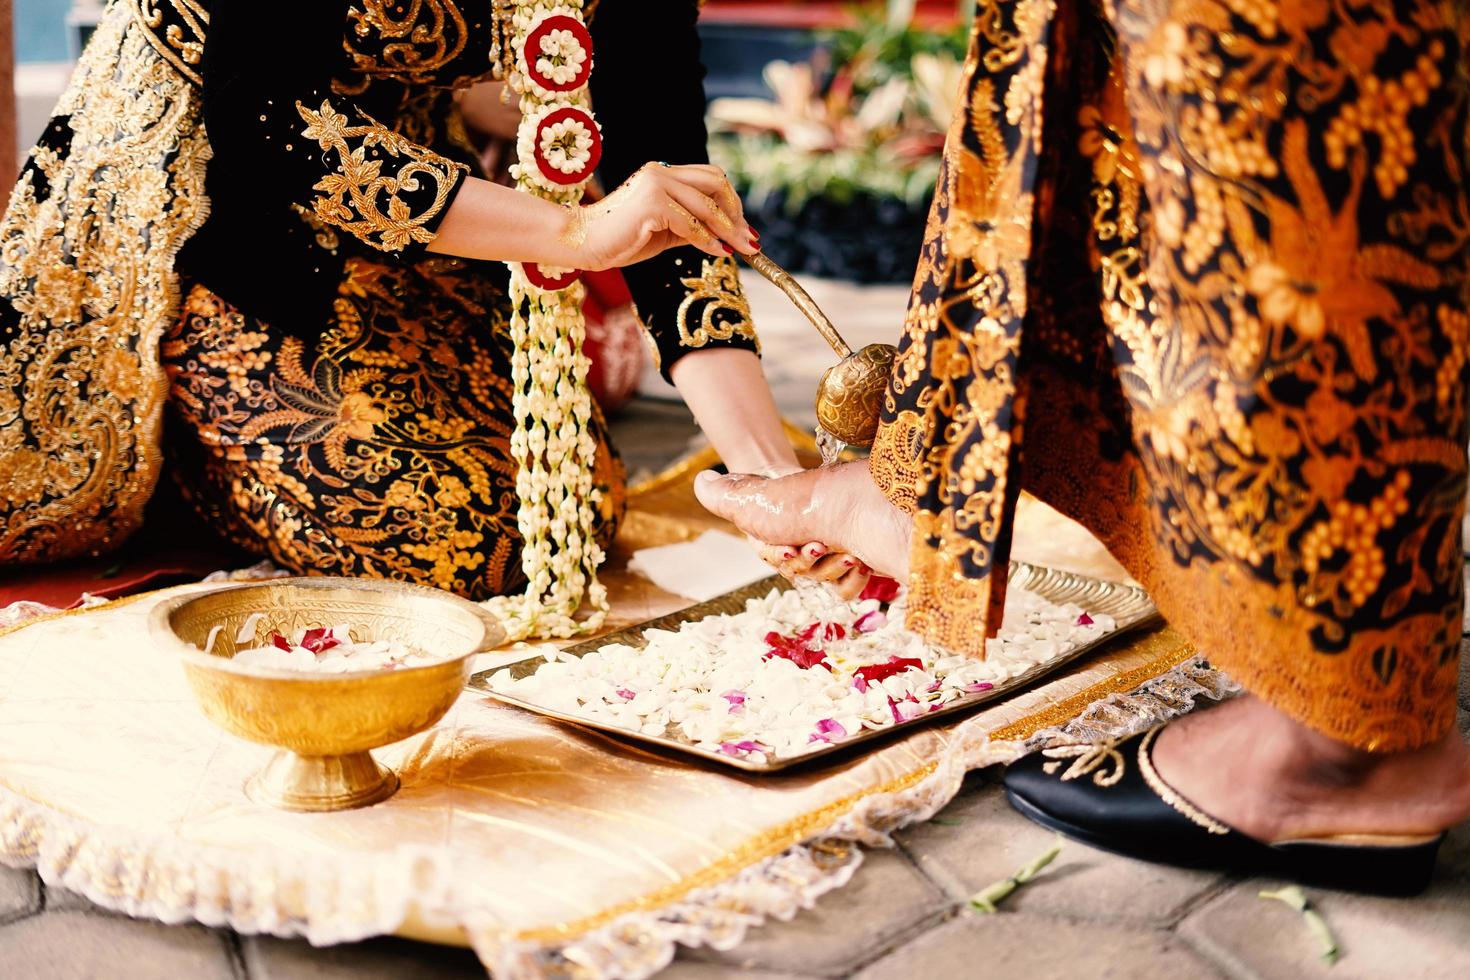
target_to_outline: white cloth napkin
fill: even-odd
[[[711,530],[692,541],[644,549],[635,552],[628,565],[631,570],[649,579],[662,590],[699,602],[711,599],[775,574],[774,570],[758,557],[753,547],[743,538],[721,531]]]

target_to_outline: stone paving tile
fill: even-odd
[[[240,938],[249,980],[417,980],[486,980],[486,971],[472,951],[389,938],[375,939],[359,943],[320,948],[313,947],[304,940],[290,940],[261,936]]]
[[[1394,899],[1315,889],[1306,890],[1336,935],[1342,950],[1341,959],[1330,968],[1320,960],[1318,941],[1306,929],[1299,914],[1279,902],[1259,899],[1259,890],[1279,888],[1282,882],[1266,880],[1246,881],[1190,913],[1180,928],[1179,933],[1232,976],[1257,980],[1307,980],[1318,977],[1334,980],[1378,980],[1391,977],[1418,980],[1463,980],[1470,975],[1470,824],[1454,830],[1443,848],[1434,883],[1426,893],[1413,899]]]
[[[61,888],[46,886],[44,890],[44,904],[47,911],[82,911],[100,915],[111,915],[118,914],[97,905],[79,893]]]
[[[33,871],[0,867],[0,922],[10,921],[36,912],[40,906],[40,882],[38,877]]]
[[[96,916],[74,911],[52,911],[0,927],[0,960],[6,980],[115,980],[120,977],[137,980],[235,980],[236,974],[227,934],[195,926],[172,926],[115,916]]]
[[[1059,857],[1041,876],[1007,900],[1007,909],[1087,920],[1112,921],[1159,926],[1169,925],[1192,903],[1219,885],[1222,875],[1177,869],[1116,856],[1067,840]],[[923,872],[957,901],[963,901],[980,888],[1008,876],[1047,849],[1056,839],[1054,834],[1020,816],[1010,806],[999,783],[976,784],[973,778],[938,818],[955,824],[926,823],[901,831],[895,836]]]
[[[728,966],[720,964],[700,962],[679,958],[664,971],[657,974],[658,980],[807,980],[800,975],[788,973],[778,973]]]
[[[632,401],[609,421],[612,439],[626,466],[630,483],[657,473],[674,461],[685,456],[695,441],[702,440],[702,435],[691,414],[682,402],[664,402],[640,397]]]
[[[1005,911],[985,917],[964,912],[939,928],[921,936],[857,974],[854,980],[913,980],[917,978],[1012,977],[1028,980],[1060,980],[1116,978],[1130,980],[1199,980],[1219,975],[1176,937],[1159,930],[1071,922]]]
[[[744,943],[730,951],[720,952],[702,948],[688,952],[688,958],[734,967],[830,976],[848,972],[942,915],[951,903],[898,852],[879,850],[867,852],[862,866],[847,885],[820,898],[813,909],[800,912],[789,922],[773,921],[749,933]]]

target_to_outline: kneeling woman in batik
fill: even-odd
[[[1148,589],[1171,624],[1252,694],[1118,745],[1059,750],[1019,765],[1007,779],[1013,801],[1032,818],[1104,847],[1173,863],[1249,867],[1388,892],[1423,888],[1444,830],[1470,816],[1470,753],[1455,726],[1463,606],[1461,528],[1466,492],[1466,355],[1470,318],[1470,202],[1466,193],[1466,98],[1458,8],[1416,0],[1370,5],[1113,0],[1101,11],[1071,0],[981,3],[969,68],[877,442],[868,463],[773,481],[701,478],[704,500],[766,541],[823,540],[909,582],[908,625],[938,644],[978,656],[1002,606],[1015,498],[1023,486],[1088,526]]]
[[[722,173],[707,165],[695,0],[602,0],[583,38],[573,28],[541,33],[541,83],[552,91],[589,85],[601,131],[601,179],[616,191],[595,206],[563,206],[483,180],[456,106],[456,95],[513,56],[511,15],[556,16],[551,4],[315,2],[113,4],[20,183],[3,227],[6,352],[0,361],[1,561],[35,561],[105,550],[132,532],[158,476],[163,443],[172,475],[200,513],[237,543],[299,573],[371,576],[431,584],[480,600],[522,587],[518,477],[507,261],[547,270],[623,267],[663,371],[684,393],[720,452],[738,469],[777,472],[797,467],[756,361],[757,340],[732,257],[759,248]],[[595,409],[590,420],[595,535],[606,543],[622,508],[623,472]],[[595,134],[552,119],[539,129],[538,159],[553,182],[589,169]],[[550,505],[570,522],[583,498]],[[658,56],[649,58],[648,30],[659,35]]]

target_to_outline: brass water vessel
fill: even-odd
[[[282,809],[313,812],[342,810],[372,805],[390,797],[400,785],[396,773],[374,760],[370,751],[424,731],[440,720],[454,703],[470,675],[473,656],[504,644],[507,635],[499,622],[473,603],[436,589],[378,580],[315,577],[282,579],[230,586],[161,603],[152,613],[149,627],[156,640],[179,657],[194,696],[206,716],[232,734],[280,750],[245,785],[251,800]],[[264,614],[252,635],[240,647],[263,646],[273,632],[288,636],[298,629],[347,625],[358,641],[394,640],[443,659],[421,666],[342,673],[315,673],[284,668],[275,670],[233,664],[237,635],[251,614]],[[214,626],[221,626],[210,653],[203,652]]]
[[[807,318],[840,358],[839,362],[825,372],[819,384],[816,399],[816,414],[819,426],[838,440],[851,446],[869,447],[875,438],[884,396],[897,349],[889,344],[870,344],[855,353],[805,289],[785,270],[761,252],[746,257],[752,267],[779,288]]]

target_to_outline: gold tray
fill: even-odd
[[[1019,562],[1010,562],[1009,584],[1027,589],[1054,603],[1075,603],[1088,612],[1111,615],[1117,624],[1115,631],[1037,665],[1012,678],[997,683],[994,688],[962,697],[917,719],[882,729],[866,729],[854,736],[799,755],[759,762],[699,747],[678,737],[656,736],[562,712],[491,690],[489,676],[507,668],[515,679],[527,677],[545,663],[542,654],[473,674],[467,685],[495,700],[577,726],[593,729],[748,772],[771,773],[850,751],[860,744],[893,736],[1010,695],[1126,633],[1157,621],[1160,617],[1152,600],[1141,588]],[[649,629],[676,630],[680,625],[713,615],[742,613],[749,599],[763,597],[773,588],[790,588],[781,577],[773,577],[688,608],[561,650],[562,655],[582,656],[614,643],[640,648],[646,645],[643,634]]]

